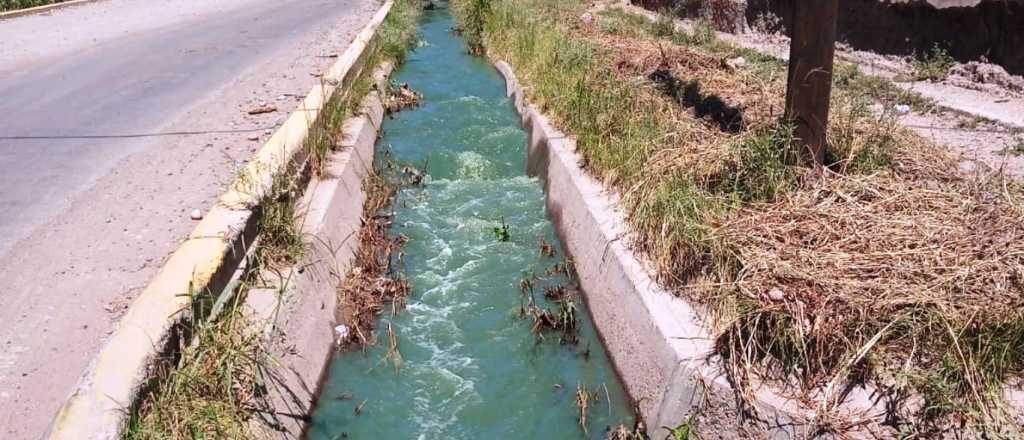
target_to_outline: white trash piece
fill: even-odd
[[[908,105],[903,104],[899,104],[894,107],[895,110],[897,114],[903,115],[907,114],[911,111],[911,107]]]
[[[342,324],[335,327],[334,329],[336,337],[336,344],[340,345],[348,338],[350,331],[348,326]]]

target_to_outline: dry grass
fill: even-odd
[[[400,250],[406,240],[404,236],[389,237],[388,232],[394,220],[394,214],[384,211],[391,205],[398,187],[386,177],[376,173],[364,180],[364,190],[367,194],[361,228],[358,234],[358,247],[355,257],[355,264],[339,289],[341,307],[339,321],[350,328],[348,339],[338,342],[341,347],[357,347],[374,344],[376,340],[374,334],[377,318],[388,304],[392,304],[392,314],[401,309],[411,289],[407,280],[396,275],[392,267],[393,255]]]
[[[887,398],[894,428],[926,436],[954,430],[962,435],[1015,436],[1002,405],[1001,387],[1024,373],[1024,231],[1020,185],[990,171],[961,175],[954,156],[900,127],[890,115],[878,113],[877,101],[908,99],[850,69],[837,73],[830,125],[830,167],[820,174],[802,166],[790,129],[781,122],[786,66],[748,51],[686,35],[657,38],[664,33],[614,12],[585,20],[586,2],[491,0],[483,21],[483,42],[490,53],[512,63],[534,102],[577,138],[586,169],[619,191],[636,239],[633,244],[655,264],[663,283],[702,305],[718,339],[715,351],[741,398],[752,399],[752,384],[766,379],[793,392],[827,416],[855,384],[871,383]],[[730,62],[741,55],[747,63],[739,68]],[[842,430],[842,420],[821,428]]]

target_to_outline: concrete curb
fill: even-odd
[[[342,148],[330,156],[326,176],[311,180],[298,207],[304,213],[302,233],[312,245],[303,261],[284,273],[264,271],[261,278],[270,281],[273,285],[249,290],[245,301],[246,313],[249,320],[263,332],[274,361],[270,364],[271,374],[281,382],[272,389],[271,402],[277,414],[290,414],[289,418],[277,418],[273,432],[266,426],[257,427],[267,437],[301,438],[316,402],[320,385],[333,351],[334,329],[339,302],[338,288],[353,265],[366,197],[361,184],[373,167],[376,140],[385,114],[382,100],[378,92],[372,91],[363,100],[360,114],[345,121]],[[393,67],[388,62],[376,70],[374,76],[379,91],[385,83]]]
[[[529,132],[528,173],[544,179],[548,210],[567,252],[573,256],[584,296],[596,327],[628,392],[636,404],[652,438],[664,438],[669,433],[664,427],[678,427],[695,415],[700,416],[702,438],[733,439],[752,435],[742,423],[732,388],[718,366],[707,358],[713,349],[713,338],[703,326],[698,313],[689,303],[662,288],[652,277],[652,271],[627,247],[631,240],[624,215],[618,207],[618,197],[579,167],[582,158],[576,151],[576,140],[557,130],[539,110],[529,103],[511,67],[503,61],[495,61],[495,67],[506,79],[507,91]],[[765,390],[757,392],[757,409],[762,420],[756,430],[773,438],[803,438],[812,427],[808,422],[814,415],[791,401]]]
[[[273,183],[292,164],[305,161],[302,146],[321,109],[342,84],[348,84],[362,71],[365,52],[380,25],[391,10],[394,0],[387,0],[323,78],[322,84],[314,86],[301,104],[253,157],[229,189],[184,242],[173,254],[120,320],[105,345],[93,360],[74,391],[58,412],[45,438],[56,439],[114,439],[120,437],[130,409],[138,394],[147,384],[153,362],[177,340],[178,324],[187,319],[192,294],[220,296],[255,236],[256,210],[264,194],[268,194]]]
[[[11,11],[0,13],[0,20],[8,19],[28,15],[43,13],[62,8],[96,2],[101,0],[72,0],[69,1],[58,3]]]

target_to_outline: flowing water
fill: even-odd
[[[385,121],[378,151],[389,150],[397,161],[425,166],[430,177],[425,186],[402,189],[395,205],[396,223],[391,232],[409,237],[402,265],[414,289],[406,309],[396,316],[385,313],[378,328],[379,344],[362,351],[336,354],[308,434],[311,439],[602,439],[609,426],[634,422],[627,398],[582,305],[578,314],[581,330],[578,344],[561,344],[557,333],[548,333],[540,343],[531,331],[532,320],[519,316],[526,297],[519,288],[521,279],[538,275],[536,303],[552,308],[542,293],[544,286],[568,282],[564,276],[544,274],[562,260],[562,253],[546,213],[541,182],[524,174],[526,136],[505,93],[504,81],[485,60],[468,55],[462,41],[450,31],[454,24],[447,10],[426,11],[419,30],[422,43],[393,78],[424,94],[423,105]],[[599,398],[590,403],[586,435],[580,426],[575,394],[581,385]],[[397,336],[402,362],[398,369],[388,357],[388,325]],[[559,253],[555,258],[542,255],[538,247],[542,239],[553,244]],[[493,230],[508,223],[511,241],[502,242]]]

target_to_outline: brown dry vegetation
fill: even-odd
[[[786,74],[784,64],[715,40],[712,34],[685,34],[620,11],[593,12],[583,1],[496,0],[456,2],[462,22],[482,16],[486,51],[513,64],[533,101],[576,137],[587,170],[618,190],[635,236],[634,247],[650,258],[664,284],[703,306],[716,338],[715,353],[742,399],[752,399],[752,382],[768,380],[817,408],[824,424],[853,385],[868,383],[882,391],[893,428],[903,434],[1018,436],[1002,400],[1002,387],[1024,373],[1024,229],[1021,185],[987,168],[963,175],[951,153],[899,127],[877,102],[914,99],[894,92],[891,85],[862,75],[848,65],[837,68],[830,126],[830,167],[819,172],[803,167],[789,128],[781,122]],[[838,429],[844,422],[836,421],[822,430]],[[484,13],[470,14],[467,9],[484,7]]]
[[[363,346],[376,343],[374,332],[377,318],[388,304],[392,304],[392,314],[401,309],[410,290],[408,281],[395,275],[392,266],[393,255],[400,250],[406,240],[403,236],[389,237],[388,232],[394,218],[394,214],[383,211],[391,205],[398,188],[384,176],[375,173],[365,179],[364,190],[367,194],[361,228],[358,234],[358,247],[355,257],[355,264],[339,288],[340,304],[338,322],[347,325],[351,331],[346,339],[338,342],[342,348]]]

